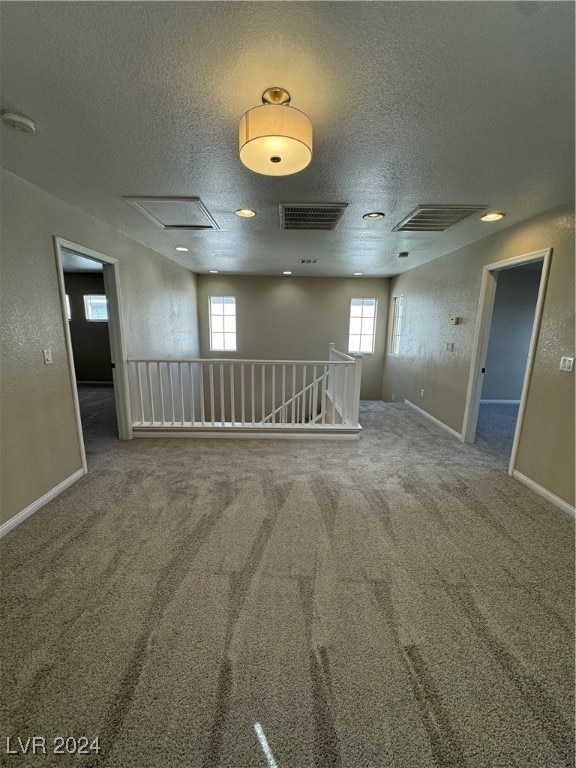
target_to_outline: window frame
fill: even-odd
[[[378,307],[378,299],[374,297],[353,297],[350,299],[349,312],[349,321],[348,344],[347,346],[348,354],[354,354],[366,356],[375,354],[376,327]],[[362,311],[360,315],[360,321],[364,318],[363,309],[364,311],[364,302],[373,302],[374,310],[373,316],[369,316],[373,321],[373,328],[371,333],[362,333],[362,321],[359,334],[351,334],[351,330],[352,320],[355,319],[352,313],[353,302],[362,302]],[[361,351],[362,343],[362,339],[371,336],[371,350],[368,352]],[[350,339],[352,335],[359,337],[359,345],[360,349],[352,351]]]
[[[400,342],[402,334],[404,317],[403,302],[404,294],[399,294],[392,297],[391,317],[388,354],[393,356],[398,357],[400,353]]]
[[[238,348],[237,329],[236,325],[237,321],[237,303],[236,296],[208,296],[209,340],[209,348],[210,352],[237,352]],[[213,323],[213,317],[220,317],[233,316],[235,331],[213,331],[212,327]],[[213,313],[212,308],[214,299],[218,299],[222,300],[223,311],[221,315]],[[224,313],[224,300],[232,298],[234,310],[233,315]],[[222,347],[214,345],[213,335],[217,333],[223,335],[223,343]],[[234,335],[234,348],[226,348],[226,337]]]
[[[84,294],[83,298],[85,317],[86,322],[92,322],[107,323],[109,320],[108,301],[105,294]],[[95,318],[90,316],[92,308],[90,301],[91,298],[104,298],[104,301],[106,309],[106,318]]]

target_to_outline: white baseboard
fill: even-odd
[[[572,517],[576,517],[576,509],[567,502],[552,493],[515,469],[512,473],[513,477],[523,484],[549,501],[564,512]]]
[[[87,473],[86,470],[82,468],[70,476],[30,505],[12,517],[0,526],[0,538],[1,538],[46,504],[53,499]]]
[[[515,405],[520,405],[520,400],[512,399],[481,399],[479,404],[492,404]]]
[[[424,417],[446,431],[454,437],[456,437],[459,441],[463,441],[463,437],[462,434],[453,429],[410,401],[405,399],[404,403]]]
[[[156,431],[134,430],[133,439],[145,438],[153,438],[216,439],[227,439],[231,440],[244,439],[296,440],[358,440],[360,436],[359,432],[333,432],[328,434],[317,432],[296,432],[292,433],[286,432],[235,432],[227,430],[217,431]]]

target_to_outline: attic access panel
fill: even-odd
[[[190,230],[194,231],[219,230],[219,227],[214,219],[199,197],[124,197],[124,200],[134,207],[147,218],[161,228],[167,230]]]
[[[347,203],[322,204],[318,203],[304,204],[281,204],[279,205],[280,217],[280,229],[285,230],[334,230],[348,205]]]
[[[409,231],[414,232],[442,232],[454,226],[462,221],[479,212],[485,210],[485,205],[420,205],[391,230],[395,232]]]

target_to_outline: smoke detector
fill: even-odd
[[[21,114],[8,111],[1,112],[1,118],[3,123],[8,126],[22,132],[34,134],[36,130],[34,121]]]

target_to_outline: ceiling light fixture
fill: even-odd
[[[256,216],[256,211],[252,209],[242,208],[235,211],[235,214],[240,217],[246,218],[250,218]]]
[[[355,272],[354,271],[353,276],[360,276],[364,273],[359,272]]]
[[[481,221],[487,222],[491,222],[499,220],[503,218],[505,214],[504,214],[500,212],[494,212],[486,214],[485,215],[481,217]]]
[[[290,271],[283,271],[282,275],[290,275],[293,273]]]
[[[8,111],[3,111],[1,115],[2,122],[8,126],[22,132],[34,134],[36,130],[34,121],[21,114]]]
[[[290,106],[291,95],[284,89],[277,86],[266,89],[262,95],[262,105],[249,110],[241,117],[239,129],[239,149],[241,162],[251,170],[260,174],[274,176],[283,176],[296,173],[307,167],[312,157],[312,125],[310,119],[302,112]]]
[[[218,272],[218,270],[209,270],[209,273],[212,274],[217,274]]]
[[[183,252],[187,252],[190,250],[186,247],[182,246],[176,246],[175,249],[176,251]]]
[[[370,212],[363,215],[363,219],[369,221],[374,221],[383,219],[386,215],[382,212]]]

